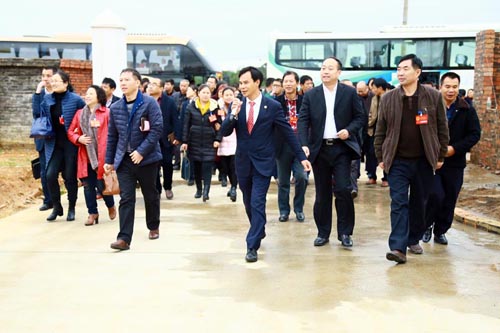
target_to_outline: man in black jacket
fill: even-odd
[[[449,244],[445,234],[451,226],[454,216],[454,210],[459,193],[463,183],[464,169],[466,165],[466,153],[480,140],[481,130],[479,120],[475,109],[458,96],[459,92],[460,76],[453,72],[448,72],[443,75],[441,79],[441,91],[446,107],[450,139],[448,147],[448,151],[442,168],[436,171],[432,191],[427,204],[426,211],[426,220],[427,228],[422,238],[423,242],[429,242],[434,228],[434,242],[445,245]]]
[[[174,100],[165,93],[162,88],[164,84],[162,80],[158,78],[151,78],[147,88],[147,93],[152,97],[158,101],[162,113],[163,123],[163,132],[160,141],[160,146],[163,159],[160,166],[163,170],[163,187],[165,190],[165,195],[168,200],[172,200],[174,195],[172,191],[173,168],[172,161],[174,146],[180,143],[175,139],[179,137],[178,110]],[[162,188],[160,178],[160,169],[159,167],[157,179],[157,190],[161,195]]]

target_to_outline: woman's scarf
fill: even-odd
[[[195,103],[197,108],[199,109],[202,115],[203,115],[208,112],[208,111],[210,107],[210,102],[209,102],[202,106],[200,100],[201,99],[196,99]]]
[[[87,153],[92,169],[96,170],[98,166],[97,148],[98,144],[98,137],[97,135],[98,127],[91,127],[91,121],[96,119],[95,111],[101,106],[98,103],[92,111],[87,105],[83,108],[80,119],[80,127],[83,133],[91,138],[91,144],[86,145]]]

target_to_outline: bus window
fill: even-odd
[[[394,40],[391,44],[391,58],[390,67],[397,67],[399,60],[403,56],[409,54],[416,54],[422,61],[424,67],[438,68],[442,68],[444,65],[443,61],[444,57],[444,45],[445,41],[443,39],[437,40],[426,39],[424,40]]]
[[[475,39],[472,38],[468,39],[463,39],[449,40],[447,52],[449,57],[447,65],[452,68],[473,68],[475,61]]]
[[[344,67],[347,68],[358,69],[362,67],[365,67],[367,58],[366,46],[366,42],[362,41],[354,40],[345,40],[337,42],[337,58],[339,58],[343,64]]]
[[[14,48],[12,47],[12,43],[6,42],[0,42],[0,58],[11,58],[15,57]]]

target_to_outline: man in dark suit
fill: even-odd
[[[239,73],[239,89],[244,97],[241,102],[238,98],[232,103],[230,116],[225,119],[222,128],[222,135],[229,136],[235,128],[237,136],[237,147],[235,159],[236,171],[247,215],[250,222],[250,227],[246,238],[247,246],[247,253],[245,258],[247,262],[254,262],[258,259],[257,254],[261,241],[265,236],[266,212],[265,213],[266,196],[274,170],[275,160],[274,131],[278,130],[290,146],[306,171],[310,170],[311,166],[300,146],[290,125],[286,120],[280,104],[272,99],[262,96],[259,88],[263,80],[263,74],[254,67],[245,67]]]
[[[114,95],[114,91],[116,90],[116,83],[113,79],[106,77],[102,80],[101,87],[105,92],[106,94],[107,103],[106,101],[106,107],[110,108],[111,104],[112,104],[119,100],[120,98]]]
[[[324,60],[320,73],[323,84],[313,89],[305,94],[299,114],[298,131],[300,142],[313,167],[315,181],[316,195],[314,206],[314,217],[318,230],[318,235],[314,242],[314,246],[322,246],[328,243],[332,226],[332,175],[334,183],[335,205],[337,213],[337,227],[338,239],[344,247],[351,247],[353,243],[351,238],[354,227],[354,206],[351,194],[352,186],[350,181],[351,161],[360,157],[360,146],[357,138],[357,134],[366,122],[362,103],[354,88],[341,84],[338,79],[341,73],[342,65],[338,58],[332,57]]]

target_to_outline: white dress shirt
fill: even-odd
[[[326,110],[326,114],[325,127],[323,137],[325,139],[338,138],[334,115],[334,108],[337,90],[338,84],[337,82],[332,92],[323,84],[323,89],[325,98]]]
[[[257,120],[259,113],[260,108],[262,100],[262,95],[260,92],[258,96],[255,100],[252,101],[255,102],[253,109],[254,109],[253,118],[253,123],[255,124]],[[250,100],[251,99],[247,98],[246,105],[246,118],[248,122],[248,117],[250,109]]]

